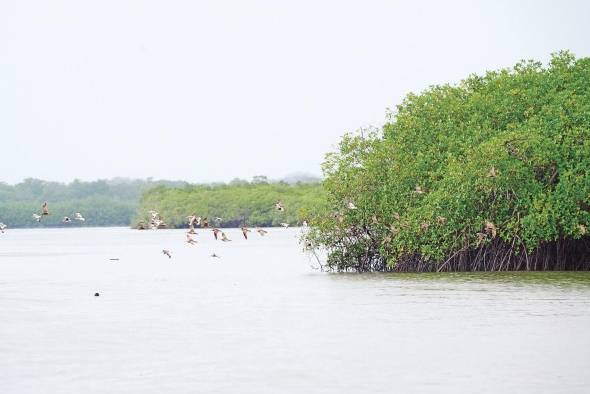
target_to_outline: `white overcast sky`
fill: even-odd
[[[342,134],[366,125],[382,125],[386,108],[395,106],[410,91],[418,92],[432,84],[458,81],[471,73],[508,66],[523,58],[547,61],[551,52],[567,48],[580,57],[590,55],[590,1],[170,1],[139,1],[105,0],[88,1],[0,0],[0,181],[15,183],[27,177],[61,181],[88,180],[118,176],[181,179],[195,182],[226,181],[236,177],[249,178],[260,173],[276,179],[296,171],[319,175],[324,154],[335,146]]]

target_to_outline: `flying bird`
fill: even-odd
[[[218,234],[222,231],[217,228],[213,228],[212,231],[214,235],[216,241],[217,239],[218,241]]]
[[[256,231],[262,236],[266,235],[269,232],[261,228],[258,228]]]
[[[289,227],[289,223],[280,223],[281,226],[285,228],[288,228]]]
[[[217,226],[218,225],[222,222],[223,219],[220,217],[215,217],[214,220]]]
[[[214,253],[209,257],[216,258],[221,258],[221,256],[217,255]]]
[[[70,218],[66,216],[66,217],[63,218],[62,223],[70,223],[71,221],[71,219]]]
[[[45,216],[45,215],[49,215],[48,204],[47,202],[44,202],[42,206],[42,215]]]
[[[202,219],[201,223],[201,227],[205,228],[209,226],[208,220],[206,216],[205,218]]]
[[[34,213],[32,214],[32,218],[38,222],[42,221],[41,220],[41,215]]]
[[[169,260],[172,257],[171,252],[169,250],[163,249],[162,252],[164,255],[168,256]]]
[[[187,233],[186,236],[187,239],[186,242],[192,245],[196,244],[197,242],[196,240],[192,238],[190,234]]]
[[[246,240],[248,239],[247,233],[251,231],[251,230],[246,227],[242,227],[241,230],[243,235]]]
[[[284,205],[282,202],[283,201],[278,200],[275,204],[275,209],[278,211],[283,211],[285,210]]]
[[[74,215],[74,219],[80,221],[85,221],[85,219],[80,212],[76,212]]]
[[[232,240],[228,238],[224,232],[221,232],[221,241],[226,242],[228,242]]]
[[[194,213],[193,215],[187,216],[188,223],[189,227],[190,228],[192,229],[197,221],[197,217]]]
[[[0,232],[3,233],[4,233],[4,230],[8,227],[2,222],[0,222]]]

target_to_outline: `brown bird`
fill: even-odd
[[[186,217],[188,221],[189,228],[193,229],[195,224],[197,221],[197,216],[194,214],[191,215]]]
[[[417,185],[416,184],[414,191],[412,191],[416,194],[423,194],[424,192],[424,191],[421,186]]]
[[[202,219],[201,223],[201,227],[205,228],[209,226],[208,220],[206,216],[205,218]]]
[[[217,239],[218,241],[218,234],[222,231],[217,228],[213,228],[212,231],[214,235],[216,241]]]
[[[169,250],[163,249],[162,252],[164,255],[168,256],[169,260],[172,257],[171,252]]]
[[[497,233],[497,229],[494,223],[490,221],[485,221],[485,229],[486,233],[492,236],[492,238],[495,238]]]
[[[423,231],[427,231],[429,229],[430,225],[428,222],[422,222],[420,226],[420,229]]]
[[[251,230],[246,227],[242,227],[241,230],[243,235],[246,240],[248,239],[247,233],[251,231]]]
[[[198,242],[196,240],[192,238],[190,234],[187,233],[186,236],[187,239],[186,242],[192,245],[194,245]]]
[[[257,231],[261,236],[263,236],[265,235],[269,232],[261,228],[257,228],[256,232]]]
[[[44,202],[42,206],[42,214],[43,216],[48,215],[49,215],[48,207],[48,203],[46,202]]]
[[[221,241],[226,242],[228,242],[232,240],[228,238],[224,232],[221,232]]]

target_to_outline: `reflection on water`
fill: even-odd
[[[327,274],[310,269],[313,259],[301,253],[296,240],[297,230],[272,229],[266,237],[252,237],[246,242],[238,230],[229,230],[230,243],[214,242],[211,232],[201,230],[196,247],[185,244],[183,231],[136,231],[125,229],[64,229],[56,230],[11,230],[0,236],[0,393],[39,393],[83,392],[88,393],[187,393],[191,392],[248,393],[394,393],[507,393],[588,393],[590,380],[586,372],[590,366],[590,273],[552,272],[543,273]],[[160,254],[163,248],[172,250],[172,260]],[[213,251],[223,258],[211,259]]]

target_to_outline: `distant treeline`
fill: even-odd
[[[45,226],[49,227],[66,225],[71,226],[83,225],[88,226],[125,226],[130,224],[132,218],[136,213],[139,200],[143,192],[158,185],[177,186],[182,186],[188,183],[173,181],[160,181],[119,178],[86,182],[76,180],[68,184],[29,178],[15,185],[0,183],[0,222],[4,222],[11,228]],[[48,201],[50,215],[43,218],[40,224],[31,218],[33,213],[40,213],[42,204]],[[85,222],[62,223],[64,216],[72,217],[75,212],[80,212],[86,218]]]
[[[195,185],[180,181],[118,178],[88,182],[76,180],[68,184],[29,178],[18,184],[10,185],[0,182],[0,221],[12,228],[26,227],[91,226],[135,226],[139,221],[148,219],[147,211],[154,209],[159,211],[162,217],[170,227],[183,226],[187,215],[194,213],[204,217],[220,216],[224,219],[223,226],[235,226],[244,223],[251,225],[278,225],[282,223],[296,224],[319,204],[323,204],[324,198],[318,178],[297,174],[280,181],[270,181],[264,176],[255,176],[251,182],[237,178],[227,184]],[[32,218],[32,213],[40,213],[44,201],[48,202],[50,214],[39,223]],[[65,216],[73,218],[75,212],[80,212],[87,220],[83,222],[75,221],[68,223],[61,222]],[[273,211],[274,203],[281,198],[286,207],[285,212]]]
[[[149,222],[149,210],[156,210],[169,227],[183,227],[187,225],[186,216],[193,214],[208,218],[211,224],[216,216],[223,219],[221,223],[221,227],[252,226],[277,226],[284,222],[293,225],[300,224],[326,203],[325,196],[320,183],[303,183],[289,184],[284,182],[270,183],[263,177],[255,177],[253,182],[235,180],[229,184],[211,185],[192,185],[179,188],[174,187],[162,186],[148,190],[141,199],[138,214],[134,219],[135,225],[141,221]],[[284,203],[285,211],[276,211],[275,204],[279,199]]]

